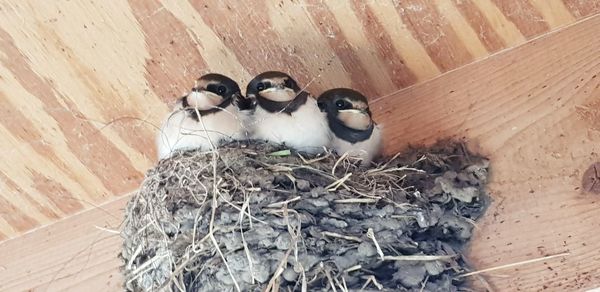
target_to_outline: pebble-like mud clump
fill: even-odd
[[[470,240],[476,221],[483,213],[488,202],[485,189],[488,172],[488,161],[467,151],[462,143],[445,141],[428,148],[414,148],[366,169],[347,157],[339,157],[330,153],[317,157],[303,157],[264,143],[234,143],[221,148],[216,152],[191,151],[178,153],[149,170],[139,191],[128,204],[122,234],[124,241],[122,255],[126,291],[360,291],[461,291],[468,283],[459,276],[468,270],[463,253],[464,246]]]

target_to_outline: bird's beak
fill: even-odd
[[[367,130],[371,126],[372,122],[370,115],[366,109],[348,109],[344,110],[338,110],[338,119],[346,126],[353,129],[360,130]]]
[[[208,110],[213,108],[217,106],[222,103],[223,98],[220,96],[212,92],[200,89],[195,88],[186,96],[187,102],[192,108],[196,108],[200,110]]]
[[[291,101],[295,99],[297,95],[292,89],[286,87],[280,86],[276,87],[274,87],[268,88],[259,92],[260,95],[265,98],[275,102],[287,102]]]

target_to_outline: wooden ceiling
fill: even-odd
[[[391,95],[401,89],[424,81],[583,18],[600,12],[599,1],[555,0],[513,0],[303,1],[178,1],[174,0],[94,1],[15,1],[0,2],[0,152],[0,240],[14,237],[37,227],[93,207],[136,189],[146,170],[155,163],[154,135],[156,126],[168,110],[168,104],[189,89],[198,75],[213,71],[230,75],[244,84],[253,75],[265,70],[276,69],[290,72],[315,94],[331,87],[348,86],[364,91],[374,100]],[[383,123],[392,122],[386,128],[387,134],[403,129],[403,115],[381,108],[376,113]],[[410,141],[389,140],[386,144],[389,150],[395,150]],[[428,96],[415,96],[413,103],[429,103]],[[492,75],[505,64],[479,72]],[[469,77],[465,76],[458,83],[470,83]],[[450,93],[442,102],[452,103]]]
[[[325,1],[238,2],[174,1],[13,1],[0,1],[0,227],[0,291],[112,291],[121,288],[118,227],[128,192],[136,189],[146,169],[155,163],[153,139],[154,128],[175,98],[189,88],[198,75],[212,70],[228,74],[245,83],[254,73],[273,68],[292,72],[315,93],[332,86],[352,86],[369,93],[377,120],[384,124],[387,152],[396,151],[409,142],[431,142],[440,137],[466,137],[471,147],[491,157],[493,174],[490,189],[494,202],[478,226],[469,256],[476,269],[501,266],[566,252],[567,256],[484,274],[493,291],[579,291],[600,286],[599,197],[582,191],[581,174],[600,157],[600,1],[552,0]],[[23,235],[44,223],[48,225]]]

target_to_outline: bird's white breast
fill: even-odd
[[[283,143],[287,146],[296,150],[314,154],[323,151],[323,147],[328,145],[331,137],[326,119],[325,114],[320,111],[314,98],[308,97],[306,103],[290,114],[284,113],[272,113],[265,110],[258,106],[253,116],[252,135],[253,139],[267,140],[276,143]]]
[[[227,141],[246,138],[246,131],[239,119],[237,110],[232,104],[223,110],[200,117],[200,122],[188,116],[185,111],[181,109],[181,105],[179,103],[163,123],[157,137],[157,144],[159,159],[169,158],[173,151],[183,149],[194,149],[209,150]]]
[[[351,143],[334,136],[331,142],[331,148],[336,151],[339,155],[343,155],[344,153],[348,153],[348,155],[362,159],[364,163],[370,163],[376,157],[381,154],[382,148],[382,142],[381,131],[380,127],[376,125],[373,130],[372,134],[368,139],[354,143]]]

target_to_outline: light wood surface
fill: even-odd
[[[436,79],[402,91],[393,96],[374,102],[373,107],[378,119],[384,123],[387,152],[397,151],[408,142],[430,143],[440,137],[465,137],[470,143],[470,147],[489,156],[492,163],[492,180],[490,188],[494,200],[473,241],[471,256],[476,267],[493,267],[564,252],[571,252],[561,260],[553,260],[496,273],[497,277],[489,276],[488,280],[501,291],[532,291],[546,289],[557,291],[574,291],[600,285],[600,234],[596,231],[600,226],[600,195],[584,193],[581,188],[581,176],[591,164],[600,160],[600,33],[600,17],[596,16],[551,36],[535,40],[507,52],[467,66]]]
[[[429,143],[440,137],[466,137],[470,147],[491,156],[493,174],[490,190],[494,200],[485,218],[479,222],[469,257],[477,270],[519,262],[568,251],[569,256],[484,274],[487,281],[497,291],[582,291],[600,286],[600,232],[600,196],[583,193],[580,188],[583,171],[594,162],[600,160],[600,48],[600,16],[594,16],[567,28],[443,75],[438,78],[400,91],[391,96],[374,101],[373,108],[378,120],[384,124],[387,152],[400,150],[407,142],[414,141]],[[124,202],[123,198],[40,229],[0,244],[0,290],[71,291],[110,291],[119,286],[120,279],[116,257],[120,249],[120,239],[94,226],[116,227]]]
[[[93,292],[122,291],[122,277],[119,269],[121,262],[118,257],[122,243],[120,235],[115,233],[119,228],[124,208],[129,196],[125,196],[113,200],[95,208],[76,214],[18,237],[0,243],[0,291],[71,291],[75,292],[84,291]]]
[[[425,81],[506,48],[513,47],[531,38],[600,12],[600,1],[561,0],[384,0],[370,1],[348,0],[180,1],[172,0],[58,1],[8,0],[0,2],[0,152],[0,240],[7,239],[110,200],[137,187],[145,171],[156,160],[153,139],[154,127],[166,113],[169,103],[189,89],[200,74],[215,71],[231,75],[243,84],[253,75],[265,70],[279,69],[291,72],[303,85],[313,81],[308,89],[317,94],[330,87],[351,86],[363,91],[375,99],[411,85]],[[418,97],[419,102],[427,103],[426,97]]]
[[[598,239],[598,197],[580,192],[580,176],[590,163],[599,160],[600,118],[600,68],[600,22],[596,16],[559,33],[465,67],[469,63],[599,12],[600,1],[559,0],[345,1],[197,1],[132,1],[3,1],[0,5],[0,146],[0,240],[7,240],[0,244],[0,290],[75,291],[97,287],[99,292],[119,288],[118,260],[119,238],[95,226],[116,227],[124,199],[113,199],[136,188],[145,170],[154,163],[153,131],[171,101],[187,89],[199,74],[219,70],[244,82],[260,71],[276,68],[293,72],[303,84],[315,79],[309,88],[314,93],[333,86],[351,86],[370,94],[378,120],[384,123],[388,153],[399,149],[408,142],[427,142],[449,136],[469,138],[472,147],[490,155],[493,161],[494,177],[491,189],[495,201],[481,227],[472,249],[473,264],[481,268],[511,263],[565,251],[571,252],[566,258],[494,273],[486,279],[500,291],[577,290],[600,285]],[[436,79],[431,79],[455,68],[461,68]],[[46,223],[51,225],[21,235]]]

